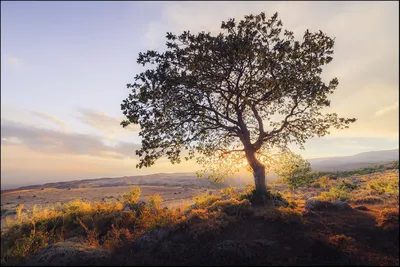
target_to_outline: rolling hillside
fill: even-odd
[[[161,173],[148,175],[132,176],[128,176],[116,178],[103,178],[78,180],[65,182],[49,183],[42,185],[32,185],[18,188],[21,189],[53,188],[80,188],[89,187],[87,188],[122,186],[132,185],[165,186],[199,187],[213,188],[228,185],[238,186],[252,181],[252,175],[246,171],[241,171],[231,179],[222,184],[216,185],[213,182],[206,179],[198,179],[195,173]],[[311,159],[309,160],[314,171],[343,171],[372,166],[379,164],[386,163],[399,160],[399,149],[388,150],[367,152],[349,156]],[[268,174],[266,180],[272,180],[276,179],[275,174]]]

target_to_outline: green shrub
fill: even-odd
[[[350,181],[346,180],[342,179],[344,180],[342,180],[335,186],[342,190],[344,190],[348,192],[351,191],[358,189],[359,187],[358,185]]]
[[[389,174],[374,180],[368,181],[366,187],[371,193],[381,195],[385,194],[395,198],[398,199],[399,197],[399,177],[395,175],[391,174]]]
[[[251,204],[249,200],[243,200],[239,201],[235,199],[231,199],[229,200],[219,200],[215,202],[210,206],[209,206],[207,210],[210,211],[221,211],[231,216],[240,216],[247,215],[252,213]]]
[[[160,208],[161,204],[162,204],[163,200],[159,194],[155,194],[155,195],[149,197],[148,200],[149,203],[151,207],[153,207],[157,209]]]
[[[128,192],[130,193],[124,194],[122,195],[123,199],[123,204],[136,204],[139,200],[141,194],[141,190],[139,186],[135,186]]]
[[[319,199],[328,201],[332,201],[341,200],[341,201],[348,200],[350,197],[348,192],[347,191],[340,188],[335,187],[331,187],[329,191],[325,192],[322,192],[319,198]]]
[[[203,195],[195,196],[194,198],[195,204],[196,204],[202,209],[206,208],[210,206],[215,202],[221,199],[221,196],[214,195],[202,194]]]

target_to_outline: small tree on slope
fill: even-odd
[[[148,68],[135,77],[135,82],[126,86],[132,91],[120,106],[127,119],[120,123],[124,128],[131,123],[141,125],[142,148],[135,153],[140,157],[139,168],[151,166],[161,157],[165,156],[173,163],[180,163],[183,150],[187,152],[186,161],[197,155],[200,162],[205,158],[219,158],[233,154],[243,156],[253,172],[256,189],[259,193],[266,193],[265,176],[265,166],[259,153],[265,148],[284,147],[289,143],[296,143],[302,147],[307,138],[329,134],[328,129],[333,126],[339,129],[347,128],[355,119],[339,118],[337,114],[323,114],[320,110],[331,105],[328,96],[334,92],[338,84],[336,77],[326,84],[321,80],[322,67],[332,61],[334,40],[321,31],[314,33],[306,31],[302,41],[296,41],[292,31],[282,31],[282,23],[276,12],[269,20],[263,12],[258,15],[249,15],[239,22],[231,19],[221,25],[222,32],[218,35],[202,32],[195,35],[186,30],[179,36],[167,32],[166,52],[159,52],[151,50],[139,54],[137,63]]]

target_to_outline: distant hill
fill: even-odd
[[[387,163],[393,161],[399,161],[399,149],[395,149],[389,150],[365,152],[349,156],[335,157],[323,158],[311,159],[307,160],[311,163],[311,165],[314,171],[347,171],[359,168],[370,167],[379,164]]]
[[[231,179],[226,180],[224,183],[216,185],[212,181],[205,179],[198,179],[195,173],[163,173],[135,176],[127,176],[116,178],[104,178],[77,180],[65,182],[48,183],[43,185],[33,185],[21,187],[18,189],[34,189],[46,187],[47,188],[81,188],[86,187],[90,188],[97,187],[107,187],[133,185],[152,186],[174,186],[208,188],[215,188],[228,185],[237,186],[243,185],[247,182],[252,182],[252,176],[249,172],[241,171]],[[350,156],[322,158],[308,159],[314,171],[344,171],[367,167],[399,160],[399,149],[365,152]],[[267,174],[267,180],[272,180],[276,179],[276,175],[272,174]]]

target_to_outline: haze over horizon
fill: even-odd
[[[123,129],[119,124],[124,117],[119,106],[129,92],[126,86],[141,69],[136,63],[138,53],[150,49],[164,50],[165,32],[179,33],[185,30],[218,32],[222,21],[232,17],[241,20],[245,14],[265,12],[269,17],[277,10],[285,28],[294,32],[297,37],[301,37],[306,29],[313,31],[321,30],[336,39],[334,59],[325,69],[323,76],[326,80],[336,77],[340,80],[338,89],[331,98],[331,107],[325,111],[335,112],[344,117],[354,117],[359,120],[348,129],[340,131],[332,130],[328,137],[310,139],[305,146],[305,151],[292,146],[292,150],[308,159],[351,155],[363,152],[395,149],[399,147],[399,86],[399,2],[128,2],[1,2],[1,175],[2,185],[20,185],[64,181],[76,179],[177,172],[193,172],[198,166],[193,162],[184,162],[174,166],[164,158],[150,168],[136,169],[135,149],[140,147],[139,128],[134,126]]]

